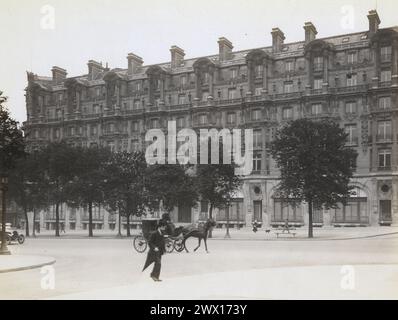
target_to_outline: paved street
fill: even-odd
[[[315,288],[320,288],[317,298],[361,298],[370,294],[369,298],[398,298],[398,266],[398,234],[348,240],[313,240],[309,241],[293,240],[264,241],[258,240],[208,239],[210,253],[206,254],[203,246],[195,253],[174,253],[164,256],[161,277],[165,281],[155,284],[148,276],[148,272],[140,273],[146,256],[134,251],[131,239],[96,238],[92,239],[84,238],[79,239],[67,238],[56,239],[44,238],[28,239],[24,245],[10,245],[13,254],[48,256],[55,257],[55,289],[43,290],[40,285],[43,276],[38,269],[5,273],[0,273],[0,299],[87,298],[122,298],[127,299],[176,298],[236,298],[300,298],[313,297]],[[340,284],[342,278],[341,269],[342,265],[353,265],[356,273],[356,290],[348,292],[341,289]],[[187,241],[187,246],[192,250],[196,244],[196,239]],[[188,293],[187,288],[197,288]]]

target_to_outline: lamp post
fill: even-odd
[[[2,213],[2,222],[1,220],[2,226],[2,235],[1,242],[0,255],[7,255],[11,254],[7,247],[6,225],[6,194],[8,182],[8,176],[0,173],[0,187],[1,193]]]

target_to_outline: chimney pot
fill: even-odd
[[[184,50],[179,47],[175,45],[174,45],[170,48],[171,56],[171,66],[172,68],[181,66],[182,62],[183,64],[185,54]]]
[[[282,49],[285,38],[284,33],[278,28],[273,28],[271,33],[272,37],[273,48],[273,52],[280,52]]]
[[[143,65],[143,59],[140,57],[132,53],[128,53],[127,57],[128,63],[128,73],[129,75],[133,74],[138,73],[139,68]]]
[[[51,68],[52,74],[52,79],[55,84],[59,84],[60,83],[65,79],[66,79],[67,71],[64,69],[57,66],[53,66],[52,70]]]
[[[370,34],[373,34],[377,32],[381,21],[378,14],[376,10],[370,10],[367,15],[369,22],[369,30]]]
[[[312,22],[305,22],[304,27],[303,27],[305,31],[305,43],[307,43],[313,40],[315,40],[317,33],[318,33],[315,26],[314,26]]]
[[[232,53],[233,45],[231,41],[224,37],[220,37],[218,41],[219,47],[219,60],[221,61],[230,60],[232,57]]]

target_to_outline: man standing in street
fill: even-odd
[[[149,246],[149,250],[146,261],[144,266],[143,271],[150,265],[153,263],[155,264],[151,273],[151,278],[155,281],[163,281],[159,279],[161,268],[161,258],[165,251],[165,244],[164,235],[167,225],[166,221],[160,220],[156,231],[152,232],[149,237],[148,242]]]

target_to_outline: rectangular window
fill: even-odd
[[[345,113],[348,114],[355,114],[357,112],[356,109],[356,102],[346,102],[345,107]]]
[[[260,171],[261,169],[261,153],[254,153],[253,156],[253,171]]]
[[[236,90],[234,89],[229,89],[228,92],[228,96],[229,100],[232,100],[238,97],[236,95]]]
[[[184,128],[185,126],[185,118],[183,117],[179,117],[178,119],[177,117],[176,124],[177,128]]]
[[[353,64],[357,62],[357,53],[355,52],[350,52],[349,54],[348,52],[347,59],[348,64]]]
[[[390,109],[391,107],[391,98],[389,97],[380,97],[379,100],[379,109]]]
[[[131,151],[138,151],[139,149],[139,141],[138,139],[134,139],[132,140],[131,141]]]
[[[319,71],[323,70],[323,57],[321,56],[317,56],[319,57],[315,57],[313,63],[313,67],[314,71]]]
[[[187,82],[187,77],[184,75],[183,74],[180,78],[180,83],[181,87],[185,87]]]
[[[293,92],[293,84],[292,82],[288,82],[284,84],[284,93],[289,93]]]
[[[262,78],[263,76],[263,65],[256,65],[255,68],[255,77],[258,78]]]
[[[231,69],[230,71],[231,79],[236,79],[237,77],[237,69]]]
[[[322,87],[323,79],[314,79],[314,89],[322,89]]]
[[[151,119],[150,125],[151,129],[155,129],[159,128],[159,119]]]
[[[282,116],[283,120],[288,120],[293,118],[293,108],[291,107],[287,107],[282,109]]]
[[[63,93],[58,93],[58,101],[61,103],[63,99]]]
[[[347,74],[346,83],[347,86],[356,86],[357,84],[357,74]]]
[[[207,101],[208,100],[209,92],[206,91],[202,93],[202,101]]]
[[[294,65],[293,61],[288,61],[286,62],[285,63],[285,71],[288,72],[292,72],[293,70],[293,65]]]
[[[202,125],[206,125],[207,123],[207,115],[205,114],[203,114],[199,116],[199,124]]]
[[[320,115],[322,112],[322,104],[313,104],[311,107],[311,114],[314,115]]]
[[[387,82],[391,81],[391,70],[383,70],[385,71],[381,71],[380,80],[382,82]]]
[[[262,94],[263,87],[262,89],[262,87],[259,87],[255,88],[255,93],[254,91],[255,96],[261,96]]]
[[[113,152],[116,151],[115,146],[115,142],[113,141],[108,141],[107,144],[107,146],[110,150],[111,151]]]
[[[206,73],[203,73],[203,84],[208,84],[209,82],[210,77],[208,72],[204,72]]]
[[[254,121],[262,119],[261,118],[261,110],[259,109],[254,109],[256,110],[252,110],[251,115],[251,120],[255,120]]]
[[[391,149],[382,149],[384,150],[379,150],[379,155],[378,153],[379,159],[379,166],[380,168],[387,169],[391,167]]]
[[[390,62],[391,60],[392,47],[390,46],[385,46],[380,48],[380,56],[381,62]]]
[[[392,137],[392,132],[391,121],[389,120],[385,121],[380,121],[378,122],[377,141],[390,141]]]
[[[95,89],[96,95],[96,97],[99,97],[100,95],[100,87],[96,87]]]
[[[262,130],[260,129],[255,129],[257,130],[253,130],[253,148],[262,148]]]
[[[186,103],[186,96],[184,95],[179,95],[178,98],[178,104],[179,104],[181,105]]]
[[[137,121],[133,121],[131,124],[131,131],[133,132],[137,132],[139,129],[138,123]]]
[[[232,112],[230,113],[228,113],[227,116],[227,124],[235,124],[236,122],[236,113]]]
[[[350,125],[345,125],[345,131],[348,135],[347,140],[347,144],[352,145],[357,145],[358,143],[358,134],[357,125],[355,124],[348,124]]]

